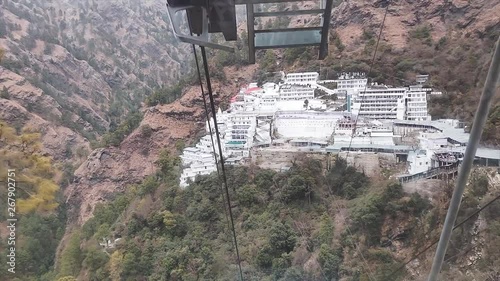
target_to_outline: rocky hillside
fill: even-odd
[[[15,0],[2,0],[0,4],[0,46],[5,52],[2,64],[4,68],[16,73],[38,88],[56,104],[60,111],[59,115],[67,127],[87,138],[95,138],[109,129],[113,129],[127,112],[139,106],[144,97],[157,87],[170,84],[184,74],[189,66],[189,59],[185,60],[187,49],[181,47],[173,37],[163,1],[82,1],[60,0],[49,1]],[[51,118],[42,114],[42,118]]]
[[[482,40],[497,33],[500,27],[499,16],[500,3],[498,1],[486,0],[471,1],[463,0],[435,0],[413,1],[409,0],[397,1],[375,1],[363,0],[361,1],[344,1],[332,12],[332,27],[341,37],[343,43],[350,47],[362,47],[355,42],[368,30],[374,31],[379,29],[384,15],[386,5],[390,3],[382,39],[396,49],[403,49],[410,43],[409,39],[414,28],[423,25],[428,26],[431,30],[430,37],[436,43],[443,37],[456,35],[478,40]]]
[[[74,156],[82,157],[89,153],[90,148],[89,141],[80,134],[70,129],[61,121],[63,116],[63,110],[59,104],[50,96],[44,94],[42,90],[34,86],[23,77],[0,66],[0,89],[4,89],[0,101],[0,119],[14,127],[20,132],[22,128],[31,128],[41,131],[44,153],[59,161],[75,158]]]
[[[139,127],[123,141],[119,147],[111,147],[94,150],[84,163],[75,172],[75,182],[69,186],[65,192],[68,204],[74,207],[72,214],[78,223],[83,223],[91,216],[96,203],[105,201],[117,192],[123,192],[128,185],[140,182],[145,176],[153,174],[157,167],[157,160],[160,153],[165,148],[173,153],[180,144],[189,144],[204,134],[205,122],[205,114],[199,86],[192,86],[185,89],[183,96],[178,100],[170,104],[158,105],[144,109],[144,118]],[[227,82],[213,81],[214,96],[218,104],[222,102],[228,103],[230,97],[234,95],[243,83],[249,83],[256,66],[251,65],[239,68],[233,67],[224,68]]]

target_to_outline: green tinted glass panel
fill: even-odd
[[[318,45],[321,41],[321,37],[320,30],[302,30],[298,31],[297,30],[293,31],[283,31],[260,33],[255,33],[255,48],[259,48],[263,49],[270,48],[282,48],[298,46],[314,45]]]

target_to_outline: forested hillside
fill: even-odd
[[[370,178],[346,164],[343,158],[331,159],[335,162],[328,171],[324,167],[325,161],[300,157],[288,172],[282,173],[251,167],[229,168],[228,179],[237,236],[245,280],[418,280],[427,272],[432,252],[428,252],[408,271],[392,272],[413,254],[427,245],[439,235],[439,227],[445,215],[446,205],[449,189],[445,187],[431,202],[418,194],[406,194],[400,185],[384,177]],[[201,177],[184,190],[178,187],[178,158],[165,151],[160,154],[158,171],[139,184],[128,186],[124,194],[118,194],[109,204],[99,204],[94,211],[94,216],[80,228],[74,230],[54,272],[49,275],[59,277],[72,276],[81,280],[237,280],[238,272],[225,203],[219,179],[214,175]],[[470,272],[480,280],[495,280],[485,278],[498,272],[498,253],[494,248],[477,245],[470,254],[468,246],[477,236],[472,230],[476,223],[470,222],[456,232],[447,257],[446,279],[460,276],[456,271],[471,255],[485,249],[485,254]],[[465,218],[475,210],[475,206],[484,204],[498,188],[489,184],[489,173],[479,173],[472,179],[458,220]],[[479,219],[490,225],[480,237],[492,245],[498,245],[500,238],[497,228],[500,223],[494,214],[500,206],[497,201]]]
[[[139,108],[142,100],[156,88],[171,84],[187,72],[191,61],[185,59],[187,48],[182,48],[172,34],[163,1],[78,1],[56,0],[52,1],[10,0],[3,0],[0,4],[0,45],[5,52],[1,66],[24,77],[33,85],[41,89],[45,95],[52,97],[61,108],[62,119],[67,127],[89,138],[94,138],[104,133],[109,129],[114,130],[128,112]]]
[[[9,183],[14,183],[13,195],[8,197],[15,200],[15,205],[8,204],[15,211],[14,218],[19,219],[16,223],[17,230],[15,244],[7,244],[7,239],[2,239],[0,244],[2,280],[15,280],[8,275],[7,254],[9,247],[16,247],[17,271],[21,281],[23,276],[39,277],[48,272],[54,263],[56,249],[63,235],[66,221],[64,207],[60,205],[60,198],[59,187],[54,179],[56,177],[61,177],[61,172],[54,164],[51,158],[41,153],[40,135],[31,128],[25,128],[22,133],[17,134],[15,129],[0,121],[0,182],[5,188],[0,189],[0,197],[7,204],[7,192],[6,183],[9,175]],[[0,212],[0,233],[1,237],[7,237],[7,218],[13,218],[7,211],[6,204],[1,204],[6,208]],[[8,169],[11,173],[7,173]]]

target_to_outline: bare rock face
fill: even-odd
[[[23,77],[0,66],[0,91],[7,91],[9,98],[0,98],[0,119],[5,121],[18,129],[25,127],[33,128],[41,133],[41,139],[44,153],[50,155],[56,160],[60,160],[67,159],[66,152],[68,148],[74,152],[79,148],[86,150],[90,149],[89,142],[79,134],[66,127],[60,125],[55,121],[61,118],[60,107],[56,101],[49,96],[43,94],[41,90],[33,86]]]

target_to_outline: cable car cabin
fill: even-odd
[[[209,33],[222,33],[226,41],[237,41],[237,31],[235,5],[245,5],[247,13],[247,22],[249,57],[249,63],[255,63],[255,51],[259,49],[290,48],[296,47],[313,46],[319,47],[319,60],[325,59],[328,49],[328,33],[333,0],[320,0],[320,9],[267,12],[254,12],[254,4],[265,4],[295,2],[301,2],[296,0],[174,0],[167,0],[167,5],[169,16],[175,35],[180,41],[192,44],[234,52],[233,48],[227,45],[216,44],[209,41]],[[262,17],[275,17],[301,15],[307,14],[321,14],[321,21],[319,26],[309,27],[266,29],[255,30],[255,18]],[[174,14],[182,10],[186,11],[188,21],[190,29],[190,34],[181,34],[181,23],[174,20]]]

